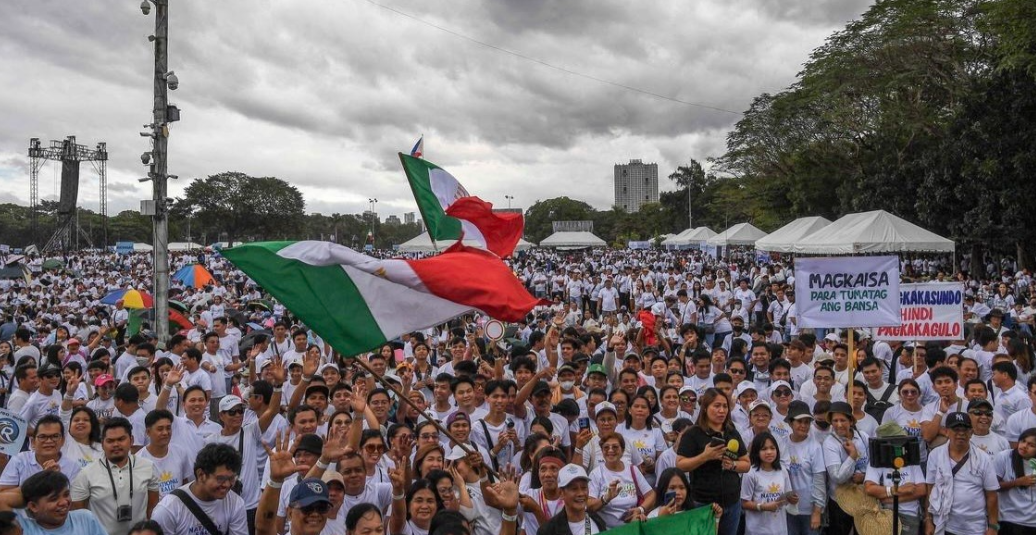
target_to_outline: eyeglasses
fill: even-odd
[[[242,408],[237,408],[226,411],[223,412],[229,416],[240,416],[244,414],[244,409]]]
[[[413,434],[404,433],[396,435],[395,439],[400,440],[411,440],[415,437],[414,436]]]
[[[226,475],[222,476],[213,476],[216,481],[219,485],[228,485],[226,484],[232,485],[237,482],[238,476],[236,475]]]
[[[62,434],[44,435],[37,434],[34,439],[38,442],[57,442],[62,438]]]
[[[440,495],[449,495],[454,493],[454,491],[453,487],[438,487],[437,490]]]
[[[901,396],[915,396],[919,394],[919,391],[910,389],[905,389],[907,390],[901,390],[900,393]]]
[[[985,410],[987,411],[981,411],[977,410],[975,411],[971,411],[969,414],[979,417],[990,417],[994,416],[992,411]]]
[[[320,502],[299,508],[299,510],[303,515],[307,516],[312,514],[325,515],[329,512],[332,506],[329,502]]]
[[[621,446],[617,444],[605,444],[601,446],[602,451],[607,451],[620,450]]]
[[[439,438],[439,434],[437,433],[423,433],[419,435],[419,438],[425,440],[438,440]]]

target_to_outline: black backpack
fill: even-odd
[[[893,384],[889,384],[879,400],[874,398],[868,389],[865,389],[867,400],[864,406],[864,412],[872,416],[880,423],[886,411],[894,405],[888,401],[897,386]]]

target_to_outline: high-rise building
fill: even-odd
[[[414,212],[406,212],[408,213],[404,213],[404,223],[407,224],[411,224],[415,223],[416,219],[416,213]]]
[[[655,163],[645,164],[639,159],[631,159],[628,164],[615,164],[614,169],[614,177],[615,205],[630,213],[637,212],[644,203],[659,202],[658,181],[658,169]]]
[[[398,225],[402,224],[398,216],[393,214],[393,215],[388,216],[385,220],[385,224],[388,225]]]

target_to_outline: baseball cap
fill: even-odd
[[[787,417],[786,415],[785,422],[789,423],[795,420],[804,419],[813,419],[813,416],[810,411],[808,404],[800,400],[794,400],[789,404]]]
[[[545,392],[550,394],[551,390],[549,385],[546,381],[540,380],[534,385],[531,393],[533,397],[534,396],[541,394]]]
[[[769,402],[764,399],[758,399],[752,402],[749,406],[749,413],[753,412],[757,408],[761,407],[766,409],[772,413],[773,411],[771,406]]]
[[[467,413],[461,410],[459,410],[454,412],[447,418],[446,423],[446,427],[448,428],[454,423],[458,421],[462,421],[470,423],[470,419]]]
[[[954,412],[948,414],[946,417],[946,427],[949,429],[954,429],[960,427],[971,429],[972,425],[971,420],[968,414],[961,412]]]
[[[692,393],[697,394],[697,390],[693,387],[688,385],[682,386],[678,393],[682,395],[686,393]]]
[[[988,400],[984,399],[976,399],[969,402],[967,409],[970,413],[971,410],[980,408],[984,407],[990,410],[994,409],[993,405]]]
[[[587,369],[587,375],[596,373],[607,377],[607,372],[602,364],[590,364]]]
[[[319,383],[314,383],[307,388],[304,394],[305,397],[309,397],[313,393],[321,392],[327,397],[329,396],[330,392],[328,388],[325,384]]]
[[[837,343],[841,341],[838,335],[834,333],[828,333],[824,338],[825,340]]]
[[[448,453],[444,460],[455,461],[467,458],[467,452],[459,445],[455,445]]]
[[[324,371],[328,369],[332,369],[336,371],[336,372],[340,372],[340,371],[337,365],[333,363],[326,363],[320,367],[317,373],[322,375]]]
[[[736,397],[739,397],[746,392],[750,390],[757,392],[757,389],[753,381],[742,381],[738,386],[736,393]]]
[[[47,360],[44,360],[37,370],[38,376],[43,377],[49,375],[61,375],[61,368]]]
[[[344,488],[345,486],[344,479],[342,475],[338,472],[334,470],[326,470],[320,479],[325,483],[335,482],[339,484]]]
[[[296,451],[303,451],[319,455],[322,453],[323,443],[324,441],[317,434],[309,433],[301,436]]]
[[[617,415],[617,409],[611,402],[603,401],[595,405],[595,417],[600,415],[603,411],[610,411],[613,415]]]
[[[106,374],[100,374],[94,381],[94,386],[99,387],[110,382],[114,384],[115,380],[112,375]]]
[[[306,507],[318,503],[330,503],[327,486],[320,478],[306,478],[299,482],[291,491],[289,502],[289,506],[296,508]]]
[[[575,464],[568,464],[561,469],[558,476],[558,486],[563,488],[578,480],[584,480],[588,481],[589,479],[583,467]]]
[[[219,412],[225,412],[230,410],[238,406],[242,406],[246,403],[239,397],[235,395],[228,395],[221,399],[219,403]]]
[[[772,383],[770,389],[770,396],[771,398],[779,387],[783,386],[792,391],[794,395],[794,390],[792,389],[790,384],[786,381],[782,380],[777,380]]]

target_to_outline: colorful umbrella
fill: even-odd
[[[209,284],[214,283],[214,278],[201,264],[192,264],[182,268],[175,273],[172,278],[186,285],[195,288],[201,288]]]
[[[152,296],[144,292],[132,289],[122,289],[111,292],[101,300],[101,304],[115,305],[118,300],[122,300],[125,308],[132,309],[151,308],[153,304]]]

